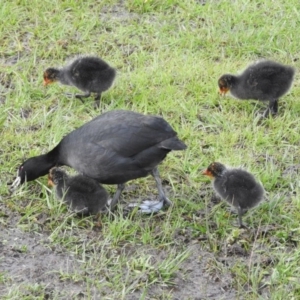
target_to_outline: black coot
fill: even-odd
[[[19,168],[17,177],[12,186],[13,189],[26,180],[30,181],[47,174],[51,168],[55,166],[66,165],[72,167],[80,173],[96,180],[100,183],[107,184],[117,184],[118,188],[111,203],[112,208],[117,202],[126,182],[130,180],[146,176],[152,174],[156,181],[157,188],[159,193],[159,204],[171,204],[164,193],[157,167],[171,150],[182,150],[186,149],[186,145],[178,139],[177,134],[167,122],[163,118],[150,115],[145,115],[131,111],[119,110],[107,112],[97,117],[65,136],[57,146],[46,154],[30,158],[23,163]],[[158,207],[153,205],[153,211]]]
[[[116,76],[116,70],[103,60],[97,57],[89,56],[85,56],[74,59],[71,63],[64,67],[60,69],[54,68],[50,68],[46,69],[43,76],[44,78],[44,85],[47,85],[56,81],[58,81],[63,84],[77,87],[77,88],[86,93],[83,95],[76,95],[76,98],[78,98],[83,102],[82,98],[89,97],[91,93],[95,93],[95,103],[98,107],[100,102],[101,97],[101,93],[109,89],[112,85]]]
[[[210,164],[208,168],[202,173],[208,176],[213,179],[213,187],[215,191],[219,196],[237,209],[239,219],[239,223],[240,227],[244,227],[242,220],[242,216],[244,212],[248,209],[253,207],[257,205],[263,198],[264,194],[264,189],[261,184],[256,181],[253,175],[246,171],[241,169],[227,169],[223,164],[216,162]]]
[[[48,177],[48,184],[55,187],[56,194],[57,198],[62,199],[68,204],[71,210],[81,215],[93,215],[97,214],[104,208],[107,203],[108,198],[108,194],[104,187],[100,185],[97,181],[89,177],[82,175],[70,176],[65,172],[59,168],[54,167],[50,171]]]
[[[228,90],[235,97],[239,99],[251,99],[263,101],[269,101],[269,106],[264,113],[264,117],[268,116],[270,112],[274,115],[278,113],[278,101],[280,97],[287,93],[291,86],[293,81],[295,72],[294,68],[276,62],[265,60],[249,66],[242,74],[237,76],[229,74],[222,75],[219,79],[218,82],[220,93],[224,95]]]

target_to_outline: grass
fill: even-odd
[[[218,97],[216,80],[225,72],[237,73],[253,61],[262,58],[270,58],[299,68],[299,54],[298,35],[300,5],[298,1],[206,1],[107,0],[99,1],[36,1],[16,0],[3,2],[0,8],[0,28],[0,126],[2,141],[0,152],[1,173],[0,180],[0,230],[20,229],[24,234],[24,243],[12,246],[23,258],[32,251],[25,238],[30,234],[47,237],[47,242],[40,242],[47,248],[72,257],[77,266],[69,270],[49,269],[49,282],[36,283],[36,279],[19,282],[10,271],[0,271],[0,294],[3,299],[59,299],[83,295],[88,299],[167,299],[175,297],[182,299],[208,298],[213,289],[220,288],[217,298],[232,296],[237,299],[296,299],[300,298],[299,239],[299,142],[298,123],[300,108],[298,97],[300,93],[299,77],[297,73],[291,92],[280,100],[278,117],[259,122],[260,114],[265,109],[261,103]],[[64,93],[77,91],[71,87],[53,85],[46,89],[42,85],[42,73],[46,67],[61,65],[76,54],[96,54],[108,61],[119,70],[116,85],[103,96],[99,113],[120,108],[164,116],[175,129],[188,146],[186,151],[169,155],[159,169],[175,206],[155,216],[144,216],[134,213],[124,218],[121,206],[114,216],[101,216],[102,228],[97,227],[92,217],[81,219],[71,214],[48,190],[46,177],[29,183],[12,196],[8,192],[7,183],[12,181],[22,160],[46,152],[55,146],[64,135],[99,114],[93,107],[92,98],[83,106],[79,100],[67,98]],[[241,166],[252,172],[263,184],[267,192],[267,200],[246,215],[243,220],[254,230],[245,232],[235,228],[236,216],[228,212],[228,207],[223,203],[215,205],[210,200],[213,194],[210,184],[200,171],[216,160],[231,166]],[[123,196],[124,201],[147,198],[158,193],[151,177],[129,182]],[[189,274],[198,271],[207,279],[202,281],[201,289],[184,294],[192,280]],[[9,251],[0,255],[0,264],[5,264]],[[14,239],[10,236],[1,244],[10,245]],[[112,196],[115,187],[107,187]]]

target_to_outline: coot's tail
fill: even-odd
[[[165,149],[172,150],[183,150],[187,148],[187,146],[176,136],[163,141],[163,142],[160,143],[160,147]]]

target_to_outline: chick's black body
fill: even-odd
[[[225,93],[229,90],[233,96],[239,99],[251,99],[263,101],[269,101],[269,106],[264,115],[267,116],[270,112],[275,115],[278,111],[278,99],[288,92],[292,84],[295,72],[294,68],[271,61],[265,60],[267,61],[262,61],[249,66],[242,74],[237,76],[229,74],[222,75],[218,82],[221,93]]]
[[[101,97],[101,93],[109,89],[112,85],[114,81],[116,74],[116,70],[103,60],[97,57],[89,56],[85,57],[80,57],[76,59],[68,65],[63,68],[59,69],[53,68],[48,68],[44,73],[44,84],[46,85],[56,81],[58,81],[63,84],[77,87],[79,89],[86,93],[83,95],[76,95],[76,97],[83,101],[82,98],[89,97],[91,93],[96,93],[95,99],[98,106]]]
[[[76,212],[81,215],[85,215],[96,214],[100,212],[102,208],[104,208],[107,203],[108,198],[108,194],[104,188],[96,181],[93,179],[83,175],[78,175],[70,177],[62,170],[58,168],[52,168],[49,173],[49,183],[51,183],[55,186],[56,194],[59,199],[63,199],[70,207],[70,209]]]
[[[28,159],[24,164],[20,166],[18,176],[23,183],[26,175],[27,181],[35,179],[48,173],[49,169],[56,165],[66,165],[71,167],[83,174],[96,180],[100,183],[111,184],[118,184],[118,189],[112,201],[112,206],[116,203],[124,187],[124,183],[130,180],[146,176],[152,174],[156,180],[160,201],[167,203],[171,202],[165,197],[162,187],[157,167],[171,150],[182,150],[186,148],[185,144],[179,140],[176,133],[172,128],[163,118],[154,116],[141,114],[130,111],[117,110],[105,113],[97,117],[65,136],[61,141],[53,150],[46,154]]]
[[[204,174],[213,177],[213,185],[214,189],[219,196],[237,209],[239,217],[239,222],[241,227],[243,226],[242,221],[242,214],[247,210],[257,205],[263,198],[264,194],[264,190],[261,184],[256,181],[253,175],[246,171],[241,169],[228,169],[223,165],[214,161],[207,169]]]

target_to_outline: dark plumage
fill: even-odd
[[[100,102],[101,97],[101,93],[109,89],[112,85],[114,81],[116,74],[116,70],[103,60],[97,57],[89,56],[77,58],[70,63],[66,66],[60,69],[54,68],[50,68],[46,69],[43,76],[44,78],[44,85],[50,84],[56,81],[58,81],[63,84],[77,87],[77,88],[86,93],[83,95],[76,95],[76,98],[78,98],[83,102],[82,98],[89,97],[91,93],[96,93],[95,100],[98,107]]]
[[[280,97],[287,93],[291,86],[293,81],[295,72],[294,68],[280,64],[276,62],[265,60],[249,66],[242,74],[237,76],[229,74],[222,75],[219,79],[218,82],[220,93],[224,95],[228,90],[235,97],[242,100],[247,99],[251,99],[263,101],[269,101],[269,106],[264,113],[264,117],[268,116],[270,112],[274,115],[278,113],[278,101]]]
[[[216,192],[219,196],[237,209],[239,220],[240,227],[244,227],[242,221],[242,215],[246,210],[255,206],[263,199],[264,193],[264,189],[261,184],[256,181],[253,175],[246,171],[241,169],[227,169],[222,163],[214,162],[202,173],[208,176],[213,179],[213,187]]]
[[[100,212],[104,208],[107,203],[108,198],[108,194],[104,188],[95,180],[89,177],[82,175],[78,175],[70,177],[67,173],[62,170],[58,168],[52,168],[49,173],[48,178],[48,185],[55,186],[56,194],[59,199],[62,199],[69,205],[70,209],[81,215],[87,215],[96,214]]]
[[[23,163],[19,168],[17,177],[12,186],[12,189],[25,181],[30,181],[47,174],[50,169],[55,166],[64,165],[70,166],[79,172],[104,184],[117,184],[118,188],[110,206],[112,207],[116,204],[124,187],[124,183],[130,180],[146,176],[152,174],[155,178],[159,194],[159,200],[167,205],[171,203],[164,194],[157,167],[171,150],[182,150],[186,148],[186,145],[178,139],[177,134],[167,122],[161,117],[140,114],[130,111],[116,110],[107,112],[97,117],[65,136],[57,146],[46,154],[30,158]]]

